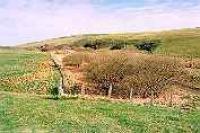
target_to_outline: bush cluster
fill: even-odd
[[[137,48],[137,49],[146,51],[150,53],[152,53],[161,43],[161,41],[159,40],[142,40],[140,41],[139,41],[133,45]]]
[[[101,48],[108,47],[110,43],[107,43],[111,41],[105,39],[91,38],[85,38],[83,39],[82,39],[77,42],[76,43],[75,41],[76,45],[83,46],[85,48],[90,48],[96,50]]]
[[[191,85],[191,79],[180,59],[170,57],[155,55],[145,55],[141,54],[139,55],[132,53],[120,51],[101,51],[97,52],[81,52],[70,55],[64,58],[64,62],[65,66],[72,66],[79,67],[85,74],[86,80],[91,86],[91,87],[96,89],[96,92],[100,92],[100,94],[108,95],[111,90],[113,97],[127,98],[136,96],[145,98],[148,97],[158,97],[161,92],[168,88],[172,85],[181,85],[185,84]],[[109,89],[112,88],[112,90]]]
[[[102,37],[95,36],[97,37],[90,37],[81,39],[75,42],[74,45],[79,46],[81,46],[85,48],[89,48],[95,50],[102,48],[110,48],[112,50],[117,50],[125,48],[127,46],[134,46],[140,50],[147,50],[145,51],[152,52],[160,44],[160,40],[152,40],[142,39],[138,40],[129,38],[114,38],[110,37],[106,38]]]
[[[96,60],[88,64],[86,71],[86,76],[89,82],[93,84],[97,89],[109,90],[111,85],[113,88],[112,96],[122,97],[125,98],[134,96],[145,97],[157,97],[167,86],[175,84],[179,82],[183,81],[185,76],[182,68],[180,64],[177,60],[171,58],[156,56],[146,56],[130,57],[124,54],[118,55],[113,54],[109,56],[103,60]]]

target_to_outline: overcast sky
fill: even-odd
[[[48,38],[70,35],[92,33],[129,32],[133,32],[151,30],[158,30],[200,26],[200,0],[0,0],[0,45],[13,45],[21,43],[40,40]]]

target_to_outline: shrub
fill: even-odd
[[[121,84],[121,88],[128,88],[130,91],[132,88],[132,93],[141,97],[157,97],[168,85],[177,84],[178,82],[182,82],[182,81],[185,77],[181,64],[176,60],[171,58],[155,56],[149,56],[147,57],[141,57],[137,59],[132,60],[128,63],[129,69],[127,66],[127,75],[123,80]]]
[[[90,48],[96,50],[98,47],[98,45],[93,42],[88,42],[83,45],[85,48]]]
[[[143,41],[138,41],[138,42],[134,44],[137,49],[146,51],[150,53],[152,53],[160,44],[161,43],[160,40],[141,40]]]
[[[88,68],[86,70],[86,76],[89,82],[94,83],[97,88],[100,89],[107,89],[105,90],[113,89],[116,85],[118,83],[124,78],[124,71],[125,67],[124,66],[127,59],[126,57],[118,55],[113,57],[112,56],[114,55],[108,55],[105,59],[104,57],[106,56],[102,56],[95,61],[90,63],[88,66]],[[110,88],[111,87],[113,88]]]
[[[80,40],[78,40],[80,41],[76,43],[78,43],[82,46],[86,48],[90,48],[95,50],[108,46],[109,44],[107,41],[107,40],[95,38],[85,38]]]
[[[43,52],[46,52],[54,50],[54,46],[48,44],[44,44],[46,45],[42,45],[39,49]]]
[[[177,60],[171,58],[156,56],[147,56],[131,57],[125,54],[114,54],[107,57],[106,59],[89,63],[88,67],[86,70],[86,76],[89,82],[93,83],[97,89],[105,89],[109,90],[110,85],[113,87],[113,95],[122,97],[126,98],[132,95],[136,95],[142,97],[154,97],[159,95],[168,85],[175,84],[182,81],[185,75],[184,76],[183,70],[180,64]]]
[[[119,50],[124,48],[126,46],[124,44],[120,43],[116,43],[112,45],[110,49],[113,50]]]
[[[101,93],[107,92],[107,95],[111,95],[117,97],[121,97],[126,98],[134,96],[145,97],[157,97],[164,90],[165,90],[167,86],[178,84],[182,85],[183,81],[191,81],[183,70],[183,66],[178,59],[173,59],[175,58],[153,55],[143,55],[133,56],[133,54],[127,52],[114,51],[110,52],[82,52],[73,54],[68,56],[64,58],[64,64],[67,66],[75,66],[77,67],[82,66],[80,70],[85,71],[87,81],[95,88],[96,88],[97,92],[103,92]],[[183,83],[186,84],[186,82]]]

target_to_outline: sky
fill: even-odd
[[[80,34],[99,33],[110,33],[129,32],[152,31],[174,29],[196,27],[200,27],[200,0],[0,0],[0,45],[13,45],[57,37]]]

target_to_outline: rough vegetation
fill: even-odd
[[[125,52],[115,51],[117,52],[102,52],[92,53],[86,52],[73,54],[64,58],[64,64],[67,66],[73,66],[78,68],[85,72],[85,77],[88,82],[92,84],[98,94],[102,94],[107,95],[109,89],[112,87],[112,95],[115,97],[128,98],[133,96],[146,97],[158,97],[161,92],[173,85],[192,85],[194,81],[194,75],[190,75],[183,64],[181,58],[175,58],[157,55],[151,55],[137,54]]]
[[[48,56],[42,53],[29,52],[21,51],[13,51],[8,50],[0,53],[0,90],[2,91],[23,92],[31,93],[44,94],[50,94],[52,89],[57,86],[58,75],[57,71],[51,66],[53,65],[50,60]]]

